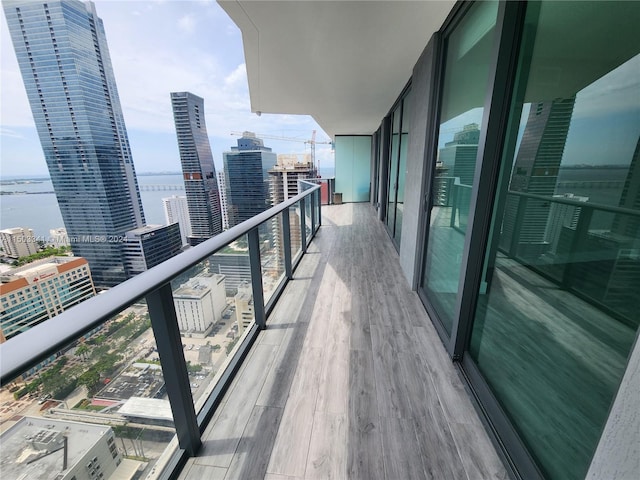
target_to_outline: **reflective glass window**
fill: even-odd
[[[479,2],[473,5],[461,21],[458,27],[446,40],[446,54],[438,142],[438,155],[434,170],[432,193],[433,197],[422,282],[422,287],[447,332],[451,333],[460,276],[461,263],[467,227],[467,221],[475,172],[479,138],[483,125],[483,106],[489,78],[489,69],[494,41],[497,12],[497,2]]]
[[[640,3],[584,2],[529,3],[509,128],[498,191],[493,208],[493,226],[486,253],[484,274],[471,338],[470,353],[533,458],[547,478],[569,480],[585,478],[634,341],[639,322],[640,284],[640,59],[637,32]]]

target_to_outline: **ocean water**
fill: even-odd
[[[62,218],[51,181],[47,178],[30,180],[30,183],[7,184],[13,180],[3,178],[0,191],[11,192],[25,192],[29,194],[9,195],[0,195],[0,229],[16,227],[24,227],[31,228],[36,236],[49,238],[49,229],[64,227]],[[165,224],[162,198],[174,195],[184,195],[182,174],[153,174],[151,175],[138,175],[138,180],[145,218],[147,224]],[[327,169],[322,168],[321,177],[328,177],[333,176],[333,168]],[[158,190],[159,186],[170,186],[168,190]],[[174,187],[182,187],[173,191]],[[35,192],[47,192],[35,194]]]
[[[9,195],[0,195],[0,229],[10,228],[19,226],[31,228],[36,236],[49,238],[49,230],[65,226],[62,218],[51,181],[45,178],[44,180],[33,180],[32,183],[6,184],[7,180],[3,180],[0,191],[28,192],[31,194]],[[145,190],[145,186],[152,185],[170,185],[183,186],[182,175],[138,175],[138,182],[141,189],[141,198],[147,224],[165,224],[162,198],[174,195],[184,195],[184,189],[179,190],[151,191]],[[52,192],[46,193],[32,194],[35,192]]]

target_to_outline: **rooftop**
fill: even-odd
[[[50,480],[56,472],[61,472],[63,463],[63,450],[61,440],[62,434],[67,437],[68,461],[68,468],[70,468],[82,459],[87,452],[105,435],[110,431],[110,427],[63,421],[54,420],[47,418],[24,417],[0,437],[0,441],[2,445],[2,455],[0,459],[0,469],[3,478],[22,478],[32,480]],[[30,440],[42,439],[42,446],[49,439],[51,444],[48,448],[60,448],[52,453],[43,454],[45,450],[38,450],[30,445]]]
[[[170,405],[168,400],[151,398],[137,397],[130,397],[119,410],[118,413],[123,416],[140,418],[155,419],[160,419],[173,422],[173,417],[171,411]]]

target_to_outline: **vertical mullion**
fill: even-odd
[[[255,321],[260,329],[266,328],[266,319],[262,279],[262,275],[259,234],[258,227],[255,227],[247,233],[248,239],[250,266],[252,290],[253,294],[254,315]]]
[[[158,289],[148,294],[146,298],[153,331],[160,360],[167,393],[172,411],[175,428],[180,448],[184,449],[189,456],[194,456],[202,444],[187,371],[172,293],[171,284],[167,283]]]
[[[496,27],[498,33],[494,49],[494,57],[490,70],[490,77],[484,109],[483,120],[484,127],[479,141],[478,156],[480,160],[476,165],[476,180],[473,186],[468,225],[462,260],[460,284],[462,288],[458,297],[449,347],[449,351],[453,358],[459,360],[462,356],[470,338],[477,300],[481,281],[488,234],[490,230],[494,201],[503,151],[505,133],[507,129],[517,71],[518,55],[523,31],[526,6],[526,2],[500,2]]]

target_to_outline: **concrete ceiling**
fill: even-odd
[[[451,1],[235,1],[218,0],[221,6],[242,31],[250,92],[252,112],[299,114],[310,114],[331,138],[337,134],[370,134],[374,132],[411,76],[413,67],[433,33],[439,29],[455,2]]]

